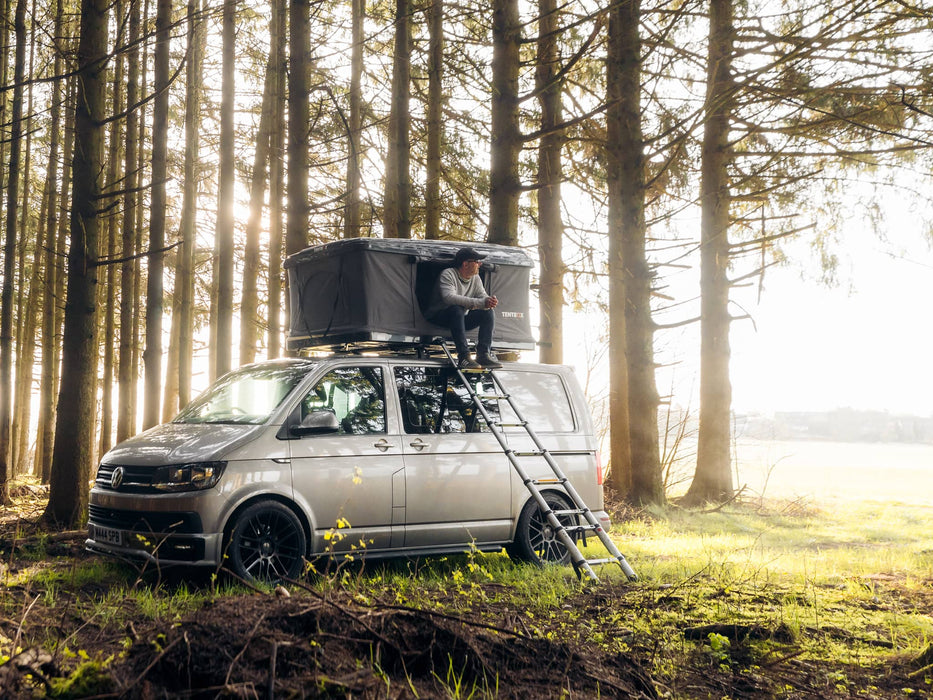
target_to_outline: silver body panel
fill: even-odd
[[[208,489],[178,493],[133,493],[99,482],[92,487],[88,549],[122,556],[147,558],[162,564],[222,566],[225,536],[238,511],[259,499],[276,499],[294,510],[307,530],[311,556],[352,552],[373,557],[499,549],[513,540],[518,516],[531,497],[491,432],[407,432],[397,378],[412,368],[438,373],[447,363],[406,357],[336,356],[316,361],[291,361],[308,372],[261,425],[195,424],[170,423],[152,429],[113,448],[101,461],[109,470],[118,465],[140,472],[169,465],[221,461],[227,463],[218,484]],[[570,367],[510,363],[499,375],[522,412],[596,516],[608,530],[609,520],[603,510],[602,486],[597,481],[597,443],[584,397]],[[383,378],[385,417],[377,432],[366,434],[322,434],[295,436],[287,428],[323,378],[338,370],[361,367]],[[522,458],[522,465],[532,478],[554,479],[549,466],[540,458]],[[505,432],[510,447],[519,451],[533,448],[525,430],[511,428]]]

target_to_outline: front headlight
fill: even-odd
[[[205,462],[161,467],[155,470],[152,480],[152,485],[155,489],[168,492],[201,490],[211,488],[217,484],[226,466],[226,462]]]

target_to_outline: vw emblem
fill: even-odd
[[[110,484],[112,489],[117,490],[123,482],[125,470],[122,466],[116,468],[113,472],[111,476]]]

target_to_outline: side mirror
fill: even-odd
[[[331,409],[315,409],[308,414],[298,425],[292,425],[289,430],[290,434],[294,436],[300,436],[318,434],[335,433],[339,431],[339,425],[335,412]]]

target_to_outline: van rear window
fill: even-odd
[[[540,433],[555,432],[574,432],[575,426],[573,411],[563,381],[559,375],[545,372],[518,372],[498,369],[497,374],[506,392],[508,392],[519,411],[535,431]],[[503,422],[513,422],[517,419],[508,403],[504,401],[499,403],[503,414]],[[512,431],[521,429],[508,429]]]

